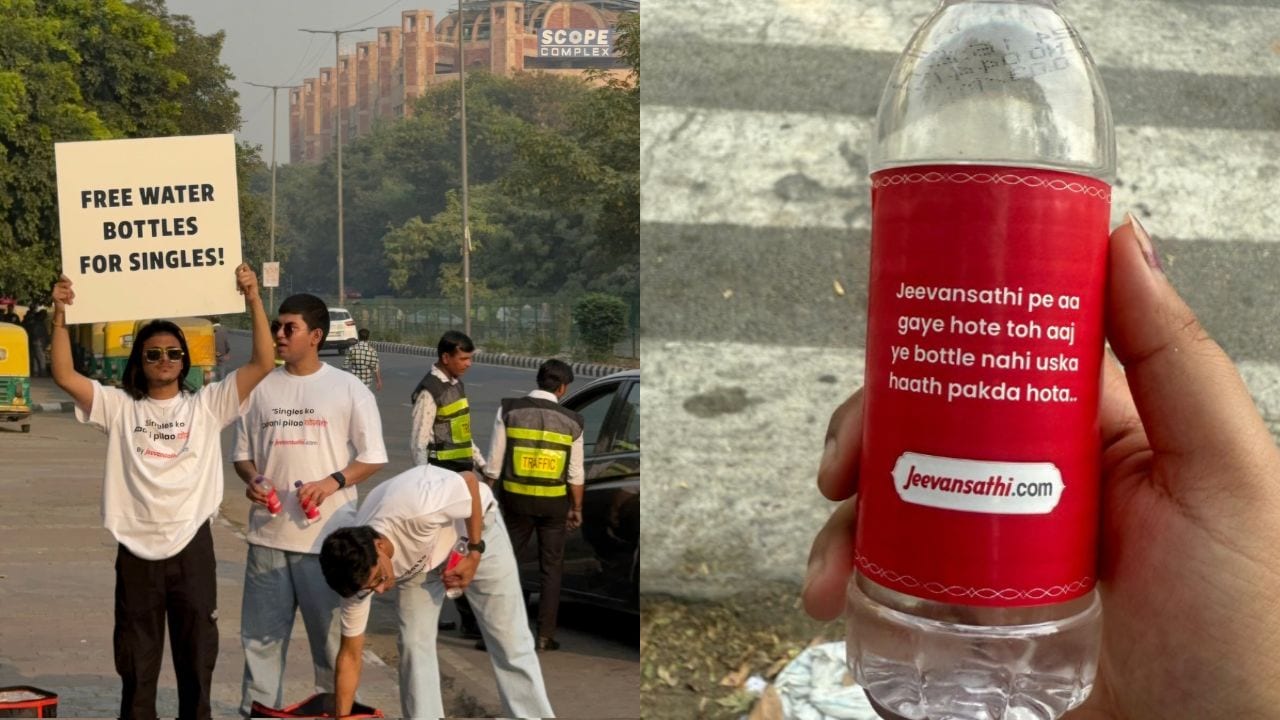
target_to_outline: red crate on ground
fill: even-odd
[[[52,692],[29,686],[9,686],[0,688],[0,718],[21,717],[46,718],[57,717],[58,695]]]

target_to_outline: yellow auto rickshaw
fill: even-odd
[[[191,357],[191,366],[186,383],[195,390],[214,380],[217,365],[214,326],[207,318],[193,317],[172,319],[182,330],[186,338]]]
[[[29,374],[30,370],[27,333],[21,326],[10,323],[0,323],[0,420],[21,423],[21,429],[24,433],[30,431],[31,400]]]
[[[119,387],[122,381],[125,367],[131,351],[134,335],[134,321],[109,321],[104,324],[103,361],[96,379]]]
[[[195,317],[184,317],[182,318],[165,318],[180,328],[185,338],[190,356],[191,364],[184,384],[194,390],[213,380],[216,363],[216,357],[213,325],[208,319]],[[133,331],[135,336],[149,320],[138,320]]]

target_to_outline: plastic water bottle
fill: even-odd
[[[299,495],[299,502],[302,509],[309,524],[319,518],[320,513],[317,507],[311,503],[302,499],[301,495]],[[301,489],[303,482],[300,480],[294,482],[295,489]]]
[[[268,491],[267,506],[267,510],[273,517],[279,514],[282,508],[282,504],[274,487],[269,487]],[[259,474],[253,480],[254,484],[265,485],[265,477]]]
[[[446,572],[452,570],[468,553],[468,539],[464,537],[460,537],[456,544],[451,550],[447,560],[445,568]],[[446,589],[446,596],[450,599],[456,599],[460,597],[464,594],[464,588],[450,587]]]
[[[1102,614],[1095,587],[1098,514],[1098,386],[1114,143],[1111,113],[1097,72],[1079,37],[1050,0],[943,0],[911,39],[882,96],[869,160],[872,190],[872,237],[863,440],[854,578],[849,587],[849,662],[856,680],[882,709],[904,719],[1054,719],[1086,700],[1095,678]]]

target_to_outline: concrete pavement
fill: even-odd
[[[0,454],[6,465],[0,476],[0,612],[0,686],[27,684],[58,692],[62,717],[108,717],[118,712],[119,686],[112,659],[111,636],[115,541],[101,526],[100,502],[105,436],[75,421],[69,398],[46,377],[32,381],[32,402],[40,408],[29,435],[19,434],[17,425],[0,426]],[[573,621],[574,607],[564,607],[563,650],[540,655],[550,698],[559,717],[639,717],[639,653],[633,642],[596,626],[586,632]],[[213,697],[215,718],[236,715],[243,658],[238,637],[245,548],[241,529],[249,506],[227,466],[229,480],[220,514],[212,525],[218,569],[220,647]],[[446,709],[462,717],[492,717],[501,709],[488,656],[452,631],[440,634],[439,652]],[[394,718],[399,712],[394,597],[377,596],[368,638],[360,698]],[[295,702],[311,694],[307,642],[299,620],[294,627],[288,661],[286,701]],[[178,707],[171,661],[166,657],[161,679],[159,714],[172,716]],[[635,623],[625,617],[602,622]]]
[[[812,536],[834,509],[813,487],[827,421],[833,409],[863,381],[870,216],[867,156],[876,110],[891,69],[914,30],[937,3],[920,0],[770,2],[766,0],[664,0],[646,4],[643,42],[646,82],[641,111],[641,352],[646,369],[647,418],[642,431],[647,466],[642,582],[645,592],[692,598],[726,597],[771,580],[800,585]],[[1151,232],[1171,280],[1237,365],[1272,433],[1280,436],[1280,240],[1280,204],[1274,202],[1280,150],[1280,56],[1274,43],[1280,8],[1273,0],[1134,0],[1058,2],[1097,58],[1117,124],[1118,166],[1111,225],[1132,210]]]
[[[7,431],[0,435],[6,467],[0,481],[0,611],[0,685],[28,684],[59,693],[60,717],[109,717],[117,715],[120,689],[114,669],[111,636],[116,541],[101,527],[100,502],[105,436],[63,413],[37,416],[29,436]],[[246,545],[231,524],[219,517],[212,523],[217,569],[220,650],[214,676],[212,707],[214,717],[233,717],[238,714],[243,656],[238,638]],[[307,642],[300,621],[295,624],[287,659],[286,702],[297,702],[314,692]],[[396,672],[373,659],[362,674],[361,699],[393,716],[399,712]],[[159,715],[173,717],[177,710],[176,685],[167,649],[160,680]]]

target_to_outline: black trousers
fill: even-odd
[[[156,718],[156,701],[158,678],[163,655],[166,618],[168,622],[170,645],[178,688],[179,718],[211,718],[210,690],[218,649],[216,602],[216,574],[211,531],[206,522],[181,552],[171,558],[155,561],[139,558],[122,545],[118,549],[116,568],[114,647],[116,669],[121,678],[123,687],[120,716],[127,719],[150,720]]]
[[[505,505],[503,516],[516,557],[520,556],[536,534],[539,553],[539,578],[540,590],[538,606],[538,637],[552,639],[556,631],[562,579],[564,550],[566,539],[567,508],[545,513],[524,513]]]
[[[46,341],[42,339],[33,339],[29,341],[30,375],[34,377],[48,375],[48,370],[45,353],[47,345]]]

